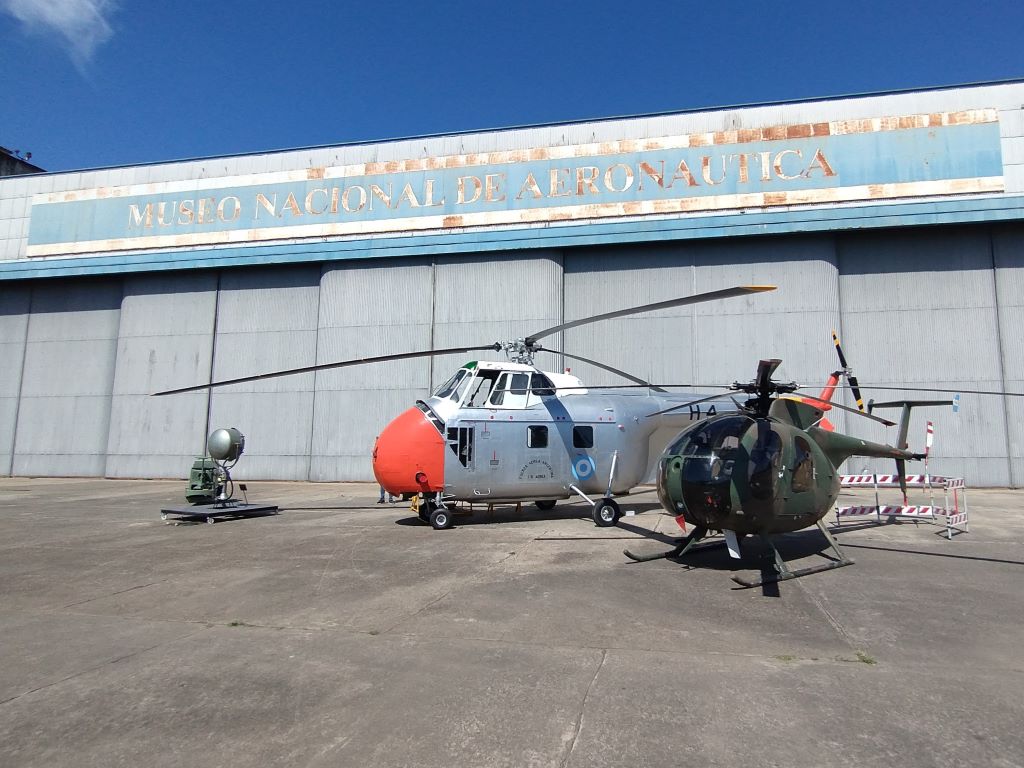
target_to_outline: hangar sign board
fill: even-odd
[[[655,216],[697,216],[787,206],[851,203],[1004,191],[997,110],[974,110],[776,126],[705,133],[314,168],[231,177],[80,190],[37,196],[32,203],[27,255],[40,257],[330,238],[360,238],[379,234],[465,231],[480,227],[510,227]]]

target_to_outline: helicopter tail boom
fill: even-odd
[[[807,431],[819,445],[831,463],[837,467],[852,456],[861,456],[875,458],[890,458],[902,461],[923,459],[924,455],[912,452],[906,449],[880,443],[876,443],[859,438],[835,432],[831,432],[815,427],[810,427]]]

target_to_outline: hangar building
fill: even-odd
[[[512,339],[573,318],[738,284],[777,284],[777,292],[595,324],[567,331],[553,345],[658,382],[721,384],[752,378],[758,358],[783,358],[778,376],[818,387],[837,366],[829,332],[835,327],[868,397],[885,400],[901,395],[868,384],[1024,392],[1024,80],[960,87],[623,118],[0,179],[0,475],[37,476],[183,477],[214,426],[237,426],[248,438],[238,477],[327,481],[371,479],[370,446],[385,422],[448,377],[466,356],[418,359],[304,374],[157,399],[152,391],[343,359]],[[1019,398],[964,393],[958,405],[914,416],[911,445],[923,444],[925,417],[936,423],[933,472],[962,475],[973,485],[1017,485],[1024,481],[1024,402]],[[875,440],[896,438],[867,420],[839,415],[837,426]],[[588,384],[618,383],[603,369],[569,364]],[[567,362],[554,355],[537,362],[559,371]]]

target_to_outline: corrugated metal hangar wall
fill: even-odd
[[[793,113],[894,114],[1016,101],[1016,110],[999,112],[1004,191],[980,198],[995,214],[961,214],[932,203],[901,220],[882,210],[861,230],[855,224],[751,225],[726,238],[698,228],[688,235],[578,239],[570,244],[502,249],[451,239],[356,257],[326,248],[265,267],[258,260],[163,265],[144,272],[112,260],[97,270],[58,260],[0,283],[0,474],[52,476],[183,477],[212,427],[236,426],[248,437],[238,479],[371,480],[370,455],[373,438],[388,420],[442,381],[469,356],[414,360],[303,374],[204,392],[152,398],[155,390],[358,357],[513,339],[572,318],[739,284],[776,284],[777,292],[596,324],[568,331],[550,344],[658,382],[721,384],[752,378],[758,358],[779,357],[785,361],[777,376],[818,387],[837,365],[829,333],[835,327],[868,396],[891,400],[899,393],[869,390],[869,384],[1024,391],[1023,317],[1024,229],[1018,200],[1024,189],[1024,87],[1012,85],[899,96],[847,101],[755,108],[777,122],[793,121]],[[916,414],[911,429],[912,446],[923,443],[925,418],[937,425],[931,471],[964,476],[974,485],[1017,485],[1024,479],[1024,423],[1020,398],[964,395],[958,414],[947,408]],[[8,182],[0,187],[0,244],[12,269],[24,263],[32,196]],[[199,175],[179,165],[89,173],[121,176],[117,180],[50,175],[59,190],[139,181],[126,175],[149,169],[148,182]],[[896,439],[879,426],[841,413],[832,418],[838,427],[876,441]],[[600,369],[569,363],[588,384],[621,383]],[[538,359],[539,367],[559,371],[564,361],[549,354]],[[432,141],[464,146],[467,138],[445,137]],[[591,123],[589,137],[612,129]],[[532,131],[582,131],[577,125]],[[268,154],[266,163],[288,163]]]
[[[735,284],[774,283],[781,287],[774,293],[570,329],[555,347],[596,359],[653,381],[716,384],[751,378],[758,358],[776,356],[785,360],[780,376],[816,386],[837,366],[829,332],[837,327],[860,380],[871,384],[1022,391],[1024,362],[1021,352],[1024,261],[1024,226],[1010,225],[705,242],[425,259],[43,281],[4,287],[2,302],[2,472],[17,475],[156,477],[183,475],[211,426],[236,425],[246,434],[248,448],[240,472],[250,478],[331,480],[372,478],[368,457],[373,438],[387,421],[446,378],[467,356],[385,363],[342,371],[323,371],[200,393],[151,398],[155,390],[219,379],[356,357],[515,338],[568,319]],[[928,413],[938,432],[932,471],[962,473],[978,484],[1016,484],[1024,471],[1021,408],[1012,398],[966,396],[959,414],[941,408]],[[871,439],[886,439],[882,427],[841,416],[833,421]],[[611,374],[569,361],[588,384],[619,384]],[[921,443],[925,417],[922,411],[910,433]],[[559,358],[546,355],[539,364],[558,370]]]

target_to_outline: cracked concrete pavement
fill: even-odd
[[[0,766],[559,766],[886,766],[1024,766],[1024,551],[1024,492],[970,489],[971,531],[948,542],[933,525],[843,526],[837,538],[857,565],[764,589],[737,590],[728,575],[751,568],[713,550],[678,562],[627,563],[621,549],[653,551],[676,531],[649,491],[624,500],[637,513],[615,529],[596,529],[585,507],[560,503],[553,512],[500,510],[457,516],[454,530],[437,532],[421,524],[402,504],[376,506],[376,485],[251,482],[249,499],[282,505],[280,516],[173,526],[160,521],[160,507],[180,504],[184,482],[0,478]],[[784,537],[782,553],[806,565],[820,558],[826,544],[814,529]]]

